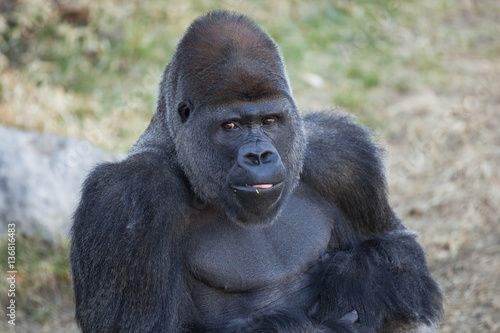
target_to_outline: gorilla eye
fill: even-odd
[[[271,125],[275,123],[276,119],[271,117],[268,117],[264,119],[262,123],[264,125]]]
[[[237,127],[235,123],[231,122],[226,122],[222,124],[222,128],[226,130],[232,130],[237,128],[235,127]]]

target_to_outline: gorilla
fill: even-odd
[[[433,332],[441,319],[442,297],[438,286],[429,274],[423,249],[415,240],[416,235],[405,227],[389,205],[380,147],[373,143],[370,132],[346,115],[323,112],[300,114],[294,101],[282,57],[271,37],[244,15],[216,10],[195,20],[182,38],[161,79],[156,111],[148,127],[123,161],[98,165],[85,181],[80,203],[74,215],[70,256],[76,306],[76,319],[83,332],[275,332],[279,333],[348,332]]]

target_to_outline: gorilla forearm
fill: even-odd
[[[334,314],[334,319],[353,309],[358,310],[361,323],[368,326],[379,328],[386,322],[403,321],[430,324],[438,321],[441,309],[441,296],[438,286],[429,275],[423,250],[415,240],[415,235],[407,231],[388,203],[385,177],[380,150],[373,142],[369,131],[362,126],[352,122],[348,116],[319,113],[306,116],[304,120],[308,137],[308,146],[302,179],[338,208],[338,215],[334,217],[331,258],[325,269],[326,273],[322,281],[319,311],[321,316]]]
[[[190,333],[233,333],[237,332],[268,333],[375,333],[372,329],[362,326],[355,322],[358,318],[356,314],[352,318],[352,312],[340,318],[332,319],[328,327],[306,316],[306,313],[280,313],[272,314],[250,318],[231,323],[226,327],[218,329],[212,329],[202,326],[192,325],[184,330]]]
[[[387,322],[411,322],[424,324],[430,326],[438,321],[441,311],[441,296],[438,286],[428,273],[424,252],[419,244],[414,240],[415,235],[407,231],[396,231],[373,237],[362,242],[350,251],[337,251],[332,253],[332,257],[325,267],[326,272],[320,286],[321,291],[318,307],[318,318],[333,314],[335,318],[352,309],[356,309],[359,314],[360,322],[364,325],[376,328],[383,328]]]

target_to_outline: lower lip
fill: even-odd
[[[250,186],[248,187],[259,189],[268,189],[274,186],[274,184],[257,184],[255,185]]]

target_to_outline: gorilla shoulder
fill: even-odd
[[[144,152],[132,155],[120,162],[101,164],[95,168],[84,183],[81,201],[74,215],[70,256],[76,307],[76,319],[83,332],[131,332],[140,331],[157,332],[161,329],[169,331],[169,325],[176,325],[175,321],[168,319],[170,309],[165,303],[176,300],[176,309],[184,311],[182,291],[177,275],[177,269],[181,264],[177,262],[175,241],[178,229],[189,203],[189,189],[171,157]],[[155,290],[170,297],[146,296],[145,290]],[[138,309],[148,309],[142,312]]]
[[[395,216],[387,201],[387,194],[385,174],[382,158],[383,150],[374,143],[372,132],[363,125],[355,123],[351,116],[342,113],[320,112],[306,114],[303,118],[304,127],[307,139],[307,145],[301,179],[338,207],[357,232],[365,234],[389,231],[400,227],[400,222]],[[388,223],[379,223],[384,220]]]
[[[82,204],[75,213],[76,221],[74,228],[78,228],[78,221],[84,221],[77,218],[79,214],[97,214],[94,218],[86,219],[87,227],[90,220],[99,224],[107,219],[101,212],[125,214],[127,218],[119,220],[127,223],[127,228],[141,220],[146,222],[157,214],[162,202],[177,202],[185,204],[189,195],[189,186],[183,179],[182,173],[178,168],[173,158],[146,152],[131,155],[120,162],[100,164],[93,170],[85,182],[82,191]],[[143,216],[146,212],[149,216]]]

